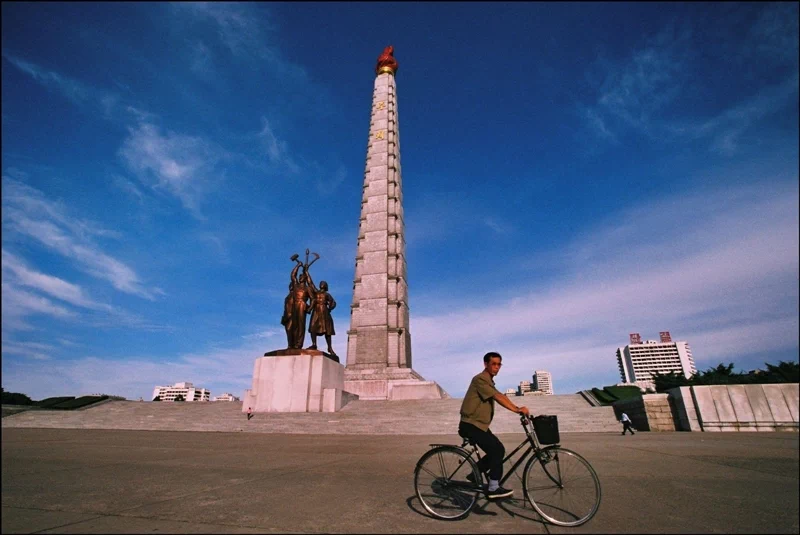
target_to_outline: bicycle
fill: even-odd
[[[504,464],[526,445],[526,450],[500,480],[501,487],[532,452],[523,472],[523,492],[530,504],[543,519],[557,526],[572,527],[579,526],[589,521],[596,513],[600,505],[601,491],[599,479],[594,469],[581,455],[558,444],[557,427],[554,432],[555,438],[546,442],[557,442],[551,445],[541,443],[536,431],[533,417],[521,415],[520,421],[527,437],[504,460]],[[473,457],[481,458],[478,448],[472,441],[465,438],[461,446],[450,444],[430,444],[431,449],[422,455],[415,468],[414,479],[416,494],[425,509],[435,517],[447,520],[456,520],[465,517],[473,507],[484,490],[481,484],[483,478]],[[472,473],[474,484],[466,477]]]

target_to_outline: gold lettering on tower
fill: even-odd
[[[385,130],[380,130],[375,133],[375,138],[381,140],[383,140],[385,135]]]
[[[381,101],[376,103],[376,110],[381,110],[386,108],[386,103],[385,101]]]

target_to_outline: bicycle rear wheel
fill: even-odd
[[[478,488],[466,478],[468,474],[473,474],[474,481],[481,482],[481,477],[476,465],[467,453],[457,447],[440,446],[432,449],[424,454],[417,463],[414,479],[416,494],[424,508],[435,517],[450,520],[458,519],[467,515],[477,500],[479,493]]]
[[[601,489],[597,474],[588,462],[578,454],[570,450],[555,446],[544,449],[538,456],[534,456],[526,465],[523,478],[524,492],[534,509],[546,520],[558,526],[572,527],[582,525],[593,517],[599,507],[601,496]]]

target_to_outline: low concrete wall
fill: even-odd
[[[626,413],[631,420],[634,428],[641,431],[676,431],[673,413],[668,394],[646,394],[641,396],[618,401],[612,404],[618,420],[622,412]]]
[[[699,427],[704,431],[798,431],[798,406],[800,402],[800,383],[784,383],[779,384],[727,385],[681,387],[680,398],[683,406],[688,415],[694,409]],[[677,402],[678,396],[673,388],[670,393]],[[691,390],[691,397],[686,395],[686,390]],[[691,423],[691,416],[687,416],[687,421]],[[694,404],[690,407],[689,400]],[[682,423],[681,428],[685,429]]]

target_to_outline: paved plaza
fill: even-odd
[[[603,495],[598,515],[586,525],[570,529],[545,525],[522,499],[498,503],[479,502],[479,508],[462,521],[446,522],[426,517],[413,492],[414,464],[430,443],[459,442],[456,436],[380,436],[2,428],[2,533],[268,533],[272,532],[405,533],[551,533],[572,532],[663,533],[798,533],[799,469],[797,433],[643,433],[624,437],[614,433],[563,433],[562,444],[583,454],[595,467],[601,479]],[[521,434],[500,435],[508,449],[523,439]],[[521,488],[516,481],[517,497],[521,498]]]

